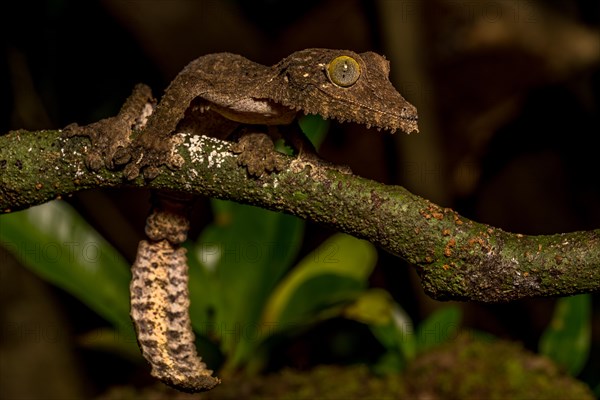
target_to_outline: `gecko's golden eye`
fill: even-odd
[[[330,81],[336,85],[343,87],[349,87],[356,83],[361,73],[360,66],[356,60],[348,56],[338,56],[329,63],[327,67],[327,74]]]

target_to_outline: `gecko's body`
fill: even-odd
[[[149,117],[146,126],[139,130],[139,135],[134,141],[130,140],[132,128],[140,128],[133,123],[141,112],[123,108],[119,116],[102,121],[74,134],[84,134],[91,137],[95,149],[91,155],[95,162],[89,164],[99,168],[103,163],[110,167],[116,164],[126,164],[125,177],[133,180],[142,170],[147,178],[153,178],[164,164],[176,169],[183,160],[170,154],[174,144],[174,136],[179,131],[225,137],[241,125],[293,127],[298,113],[316,114],[342,122],[352,122],[393,132],[399,130],[409,133],[417,130],[417,110],[401,96],[389,81],[389,61],[374,52],[356,53],[344,50],[306,49],[294,53],[273,66],[264,66],[232,53],[219,53],[202,56],[188,64],[171,83],[161,101]],[[143,87],[131,96],[139,96],[150,101],[149,89]],[[138,106],[143,100],[127,102]],[[103,125],[109,124],[110,131]]]
[[[371,52],[359,54],[350,51],[319,49],[307,49],[295,53],[273,66],[269,67],[255,63],[241,56],[229,53],[210,54],[196,59],[186,66],[170,85],[150,120],[146,131],[149,137],[171,135],[193,101],[198,100],[199,110],[212,109],[231,121],[248,124],[283,125],[292,123],[298,112],[317,114],[343,122],[348,121],[393,131],[399,129],[409,133],[417,130],[417,110],[399,94],[389,81],[389,62],[379,55]],[[356,81],[346,87],[336,84],[328,70],[330,63],[340,57],[348,58],[355,61],[359,69]],[[342,73],[343,64],[334,73]]]
[[[278,169],[267,153],[273,152],[272,146],[265,146],[260,126],[281,127],[289,132],[294,127],[298,113],[317,114],[342,122],[349,121],[393,132],[399,130],[409,133],[417,130],[417,110],[397,92],[389,81],[389,63],[384,57],[372,52],[358,54],[350,51],[322,49],[308,49],[296,52],[271,67],[255,63],[241,56],[228,53],[209,54],[194,60],[177,75],[154,110],[150,107],[153,103],[149,88],[139,84],[117,116],[82,128],[71,128],[70,135],[85,135],[90,137],[93,146],[87,158],[88,167],[98,170],[103,164],[110,168],[126,164],[124,174],[127,179],[135,179],[141,170],[146,178],[151,179],[159,173],[163,164],[175,169],[183,161],[173,150],[177,132],[204,134],[225,138],[241,127],[250,134],[240,137],[239,157],[250,173],[256,175]],[[132,271],[131,294],[131,313],[144,357],[151,363],[153,375],[173,386],[189,392],[208,390],[220,382],[197,356],[188,310],[187,271],[185,250],[179,246],[185,240],[188,225],[185,202],[158,195],[145,229],[151,241],[141,241]],[[130,139],[133,129],[137,131],[134,139]],[[249,158],[245,153],[259,154]],[[302,143],[298,149],[302,155]]]

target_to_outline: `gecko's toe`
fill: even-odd
[[[128,148],[121,146],[119,146],[116,150],[113,159],[114,164],[118,166],[125,165],[130,162],[130,161],[132,157],[130,152],[129,152]]]
[[[155,166],[148,166],[143,169],[143,175],[145,179],[150,181],[154,179],[158,176],[160,172],[160,168],[159,168]]]
[[[95,152],[90,152],[85,159],[85,163],[87,168],[92,171],[98,171],[105,165],[104,161],[100,155],[101,154],[99,154]]]
[[[135,179],[139,176],[139,168],[136,164],[132,163],[129,163],[125,168],[123,172],[123,173],[125,177],[128,181],[131,181]]]

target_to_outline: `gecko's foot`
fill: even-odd
[[[252,176],[260,177],[266,173],[277,172],[283,170],[285,163],[282,154],[276,151],[272,140],[270,136],[264,133],[248,133],[241,136],[237,142],[232,145],[232,152],[238,155],[238,164],[247,168],[248,173]]]
[[[98,171],[103,167],[114,169],[119,165],[124,165],[132,158],[128,150],[131,143],[131,136],[134,131],[141,130],[146,124],[149,117],[152,113],[155,102],[149,87],[143,84],[138,84],[134,88],[132,93],[122,107],[117,116],[107,118],[85,126],[74,124],[67,126],[64,131],[65,137],[86,136],[91,140],[91,148],[88,152],[85,161],[87,167],[93,171]]]
[[[93,171],[97,171],[104,167],[111,169],[115,168],[114,156],[123,150],[129,143],[129,136],[131,133],[131,128],[120,116],[107,118],[85,126],[80,126],[76,124],[72,124],[65,127],[64,132],[66,137],[82,136],[88,137],[91,142],[91,148],[88,152],[85,159],[86,167]]]

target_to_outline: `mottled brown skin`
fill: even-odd
[[[238,162],[247,168],[251,176],[281,170],[279,155],[275,152],[269,135],[278,127],[299,153],[299,158],[315,150],[299,131],[296,121],[298,113],[317,114],[343,122],[350,121],[393,132],[399,129],[407,133],[418,130],[416,109],[397,92],[389,81],[389,62],[379,55],[371,52],[359,54],[346,50],[309,49],[296,52],[271,67],[260,65],[241,56],[228,53],[209,54],[192,61],[171,83],[161,101],[152,113],[153,100],[148,86],[138,85],[118,115],[85,127],[69,126],[67,136],[84,135],[93,143],[86,162],[91,169],[125,167],[124,174],[127,179],[135,179],[141,170],[147,179],[155,177],[163,164],[175,169],[184,161],[174,151],[177,133],[182,132],[226,138],[235,133],[240,139],[231,149],[238,155]],[[185,239],[190,225],[187,213],[188,199],[157,193],[151,215],[147,219],[146,232],[150,240],[140,242],[136,260],[132,268],[131,297],[131,312],[142,353],[152,366],[152,375],[168,384],[186,392],[208,391],[220,382],[206,366],[196,352],[189,314],[188,278],[185,251],[180,245]],[[341,72],[329,68],[338,57],[344,58]]]

